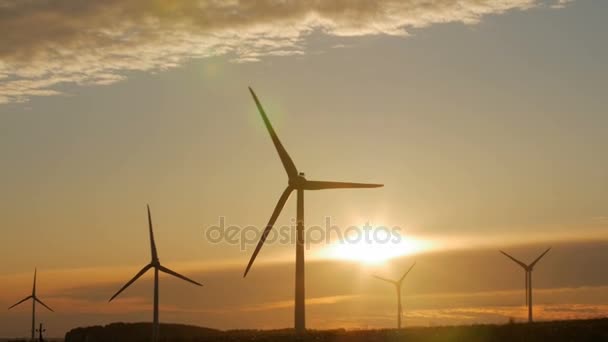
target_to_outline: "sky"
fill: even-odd
[[[51,336],[61,336],[72,328],[121,321],[135,322],[151,320],[152,278],[145,277],[110,304],[106,301],[150,259],[145,206],[150,203],[161,263],[206,285],[202,288],[161,276],[161,321],[220,328],[282,328],[292,326],[294,245],[275,241],[264,247],[247,279],[241,276],[256,243],[250,237],[244,245],[210,239],[213,226],[264,227],[288,179],[246,87],[255,89],[288,153],[309,179],[383,183],[384,188],[306,193],[306,227],[325,227],[327,220],[343,234],[349,227],[396,228],[398,243],[319,241],[311,235],[307,258],[307,320],[309,328],[379,328],[396,326],[394,290],[371,275],[397,278],[416,261],[404,287],[405,325],[465,324],[525,320],[522,270],[497,251],[502,248],[529,262],[549,246],[553,247],[534,272],[537,319],[598,317],[608,314],[608,279],[601,271],[608,260],[608,133],[608,105],[605,99],[608,52],[605,42],[607,2],[597,0],[283,1],[140,1],[0,0],[0,214],[2,221],[0,244],[0,306],[8,307],[30,294],[34,268],[38,268],[38,295],[57,312],[37,311]],[[29,304],[0,312],[0,338],[29,335]],[[276,226],[292,226],[296,196],[290,198]]]

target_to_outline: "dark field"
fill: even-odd
[[[264,331],[244,330],[221,331],[212,329],[173,324],[161,325],[161,341],[173,342],[200,341],[291,341],[295,340],[310,341],[334,341],[339,342],[374,341],[452,342],[457,341],[470,342],[503,341],[507,342],[518,341],[550,341],[595,342],[608,341],[608,319],[595,319],[591,320],[583,320],[544,322],[529,324],[483,325],[443,327],[430,327],[408,328],[398,331],[393,329],[373,330],[359,330],[353,331],[337,330],[311,331],[303,338],[297,338],[291,330],[268,330]],[[151,329],[150,324],[145,323],[127,324],[117,323],[102,327],[78,328],[66,333],[65,342],[138,342],[148,341]]]

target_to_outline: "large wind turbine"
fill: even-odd
[[[402,284],[405,278],[415,265],[417,263],[414,263],[403,275],[399,280],[392,280],[384,278],[374,275],[376,278],[390,283],[394,285],[396,287],[397,297],[397,315],[398,329],[401,329],[402,323],[402,309],[401,292]]]
[[[36,302],[37,302],[52,312],[54,312],[50,307],[45,304],[37,297],[36,292],[36,278],[37,270],[35,269],[32,294],[12,306],[8,308],[9,310],[30,299],[32,299],[32,309],[31,336],[31,340],[35,340],[35,322]]]
[[[532,262],[531,264],[527,265],[521,261],[501,250],[499,251],[503,254],[519,265],[524,269],[525,273],[525,284],[526,298],[526,302],[528,309],[528,320],[530,323],[533,322],[533,312],[532,289],[532,274],[534,267],[547,252],[552,248],[550,247]]]
[[[270,122],[261,104],[253,90],[249,89],[277,151],[288,176],[288,185],[282,194],[258,243],[253,253],[244,273],[245,278],[258,254],[282,209],[290,195],[293,191],[297,191],[297,228],[296,251],[295,298],[294,324],[296,332],[300,334],[305,333],[305,282],[304,259],[304,190],[318,190],[344,188],[374,188],[384,186],[380,184],[347,183],[343,182],[323,181],[313,181],[307,180],[302,172],[299,173],[294,163],[281,143]]]
[[[111,301],[127,288],[150,269],[154,268],[154,299],[153,320],[152,341],[154,342],[158,341],[159,335],[159,271],[163,272],[191,283],[199,286],[203,286],[201,284],[175,272],[161,265],[158,256],[153,233],[152,221],[149,206],[147,206],[148,219],[149,225],[149,230],[151,249],[151,262],[145,266],[127,283],[113,296],[108,300]]]

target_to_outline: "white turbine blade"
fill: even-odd
[[[376,278],[377,278],[377,279],[385,281],[393,284],[397,284],[397,282],[389,279],[385,278],[375,275],[372,276]]]
[[[255,102],[259,112],[271,137],[271,138],[289,178],[297,177],[298,174],[296,166],[287,152],[280,141],[261,104],[255,93],[251,87],[249,87],[250,92]]]
[[[153,266],[150,263],[143,268],[127,283],[113,296],[110,298],[109,302],[111,301],[127,288],[145,273]]]
[[[412,270],[416,263],[414,261],[414,263],[404,274],[400,279],[399,282],[402,282],[411,270]]]
[[[182,275],[163,266],[159,266],[158,269],[163,272],[167,274],[171,275],[186,281],[199,286],[203,286],[203,285]]]
[[[35,302],[36,301],[43,306],[52,312],[54,312],[54,310],[50,308],[50,307],[45,304],[40,300],[36,297],[34,297]]]
[[[526,264],[515,258],[505,252],[501,250],[500,251],[500,252],[509,258],[513,261],[515,262],[525,269],[527,269],[528,266]]]
[[[244,273],[244,277],[246,277],[258,254],[264,244],[268,234],[269,234],[272,229],[274,224],[285,204],[290,195],[293,190],[289,185],[284,191],[276,205],[274,210],[264,231],[252,255]]]
[[[156,248],[153,231],[153,227],[149,205],[147,205],[147,210],[149,226],[150,243],[151,247],[151,256],[153,261],[159,260],[158,259],[157,250]]]
[[[544,252],[536,259],[530,264],[530,267],[534,267],[537,262],[541,260],[540,259],[546,255],[551,249],[551,247],[549,248]]]
[[[27,297],[15,304],[8,308],[8,310],[9,310],[28,300],[33,298],[33,296],[29,296]]]

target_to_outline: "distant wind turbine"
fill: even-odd
[[[401,292],[402,284],[405,278],[415,265],[417,263],[414,263],[403,275],[399,280],[392,280],[381,277],[374,275],[375,278],[388,282],[392,284],[396,287],[397,297],[397,315],[398,329],[401,329],[402,325],[402,309]]]
[[[528,309],[528,322],[533,322],[533,312],[532,289],[532,273],[535,265],[539,262],[541,258],[551,250],[551,247],[550,247],[533,261],[531,264],[527,265],[521,261],[501,250],[499,251],[503,254],[519,265],[524,269],[525,273],[525,284],[526,302]]]
[[[203,286],[201,284],[175,272],[161,265],[158,256],[154,238],[152,221],[149,206],[147,206],[148,219],[149,225],[149,230],[151,249],[151,262],[145,266],[127,283],[113,296],[108,300],[111,301],[127,288],[150,269],[154,268],[154,305],[153,320],[152,341],[154,342],[158,341],[159,335],[159,271],[163,272],[191,283],[199,286]]]
[[[37,270],[35,269],[32,294],[12,306],[8,308],[9,310],[30,299],[32,299],[32,309],[31,336],[31,340],[35,340],[35,320],[36,306],[36,302],[37,302],[52,312],[54,312],[50,307],[45,304],[37,297],[36,292],[36,280]]]
[[[253,90],[249,88],[251,94],[261,115],[263,120],[288,176],[288,185],[282,194],[256,247],[252,255],[244,273],[244,278],[249,271],[260,250],[291,193],[297,190],[297,222],[295,292],[295,303],[294,322],[296,333],[301,334],[305,332],[305,279],[304,256],[304,190],[318,190],[344,188],[374,188],[384,186],[380,184],[347,183],[343,182],[319,181],[312,181],[308,180],[304,177],[304,173],[299,173],[294,163],[281,143],[270,122],[261,104]]]

